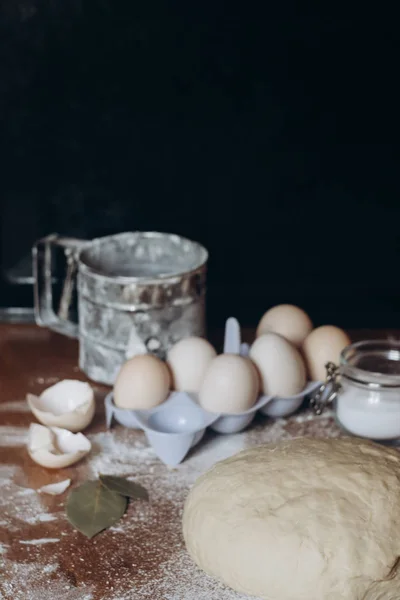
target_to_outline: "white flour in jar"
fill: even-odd
[[[358,436],[378,440],[392,440],[400,437],[400,396],[398,390],[376,390],[364,388],[342,382],[342,388],[336,402],[336,415],[341,425],[348,431]]]

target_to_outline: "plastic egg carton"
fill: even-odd
[[[306,396],[310,394],[320,386],[320,382],[310,382],[300,394],[286,398],[261,395],[255,405],[246,411],[238,414],[212,413],[205,410],[198,404],[196,394],[172,391],[165,402],[150,410],[126,410],[114,405],[112,391],[105,397],[106,426],[110,429],[113,418],[124,427],[143,430],[149,443],[153,448],[158,457],[166,464],[170,466],[175,466],[181,463],[191,448],[199,443],[208,427],[221,434],[230,434],[240,432],[250,424],[258,411],[267,416],[274,418],[288,416],[299,408]],[[241,343],[240,325],[235,318],[228,318],[225,329],[224,352],[248,356],[250,345]]]

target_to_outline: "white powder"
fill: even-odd
[[[58,564],[50,564],[52,565],[48,565],[43,568],[42,572],[47,574],[55,572],[58,568]]]
[[[90,590],[83,586],[79,589],[71,587],[65,577],[53,576],[54,570],[44,574],[44,579],[48,578],[48,574],[52,573],[51,586],[49,581],[44,585],[38,586],[36,578],[38,572],[43,573],[45,566],[41,566],[37,563],[14,564],[10,561],[5,560],[4,571],[8,573],[8,578],[13,578],[5,582],[4,577],[0,577],[0,600],[53,600],[57,598],[64,600],[94,600]]]
[[[318,419],[324,419],[335,416],[334,415],[334,411],[329,409],[325,409],[323,413],[321,415],[317,415],[311,412],[303,413],[295,417],[294,418],[295,422],[299,423],[303,423],[307,421],[312,421]]]
[[[93,445],[98,451],[89,461],[89,468],[93,477],[103,474],[112,474],[126,477],[144,485],[149,491],[152,501],[169,501],[178,505],[183,501],[188,489],[201,474],[210,468],[216,462],[224,459],[242,450],[246,445],[246,435],[242,433],[224,436],[216,434],[195,448],[182,463],[175,468],[167,467],[159,460],[152,448],[139,442],[134,445],[130,442],[132,438],[132,431],[126,430],[119,430],[118,437],[114,430],[107,432],[103,432],[88,436]],[[149,514],[145,512],[136,514],[133,526],[141,521],[149,518]],[[119,526],[113,531],[118,532]]]
[[[35,490],[30,488],[24,488],[23,490],[17,491],[15,495],[19,497],[27,496],[31,496],[35,494]]]
[[[108,431],[90,435],[86,435],[92,444],[92,452],[89,458],[89,467],[93,477],[97,477],[100,474],[104,474],[123,475],[131,473],[133,465],[135,472],[139,463],[144,465],[157,460],[154,451],[146,445],[141,444],[133,445],[130,441],[130,430],[124,430],[117,439],[114,431]]]
[[[49,386],[54,384],[61,380],[57,377],[48,377],[46,378],[42,377],[38,377],[33,380],[30,381],[31,386],[33,384],[45,385]]]
[[[4,521],[8,524],[6,528],[10,531],[18,529],[18,520],[30,524],[39,522],[39,517],[44,514],[40,496],[33,490],[28,488],[22,489],[12,483],[12,479],[4,480],[4,488],[0,497],[0,512]],[[45,519],[51,520],[46,515]]]
[[[45,513],[43,514],[39,514],[32,517],[28,517],[23,520],[27,523],[32,524],[33,524],[41,522],[49,522],[57,520],[57,516],[52,514]]]
[[[141,591],[140,598],[172,600],[257,600],[254,596],[250,597],[246,595],[240,594],[230,589],[207,575],[195,566],[186,551],[183,550],[171,560],[164,564],[160,571],[159,577],[146,585]],[[134,593],[123,596],[120,600],[136,600]],[[179,572],[177,569],[177,562],[179,565]]]
[[[7,550],[7,546],[8,547],[6,544],[0,544],[0,555],[2,555],[6,554]]]
[[[55,543],[60,541],[60,539],[58,538],[43,538],[39,539],[22,541],[19,541],[20,544],[29,545],[41,545],[49,543]]]
[[[123,527],[119,526],[112,526],[114,527],[110,527],[109,530],[110,532],[119,533],[125,533],[125,529]]]
[[[57,520],[57,516],[55,515],[45,513],[38,516],[38,521],[43,522],[48,522],[52,521]]]
[[[13,478],[17,470],[15,466],[11,465],[0,465],[0,489],[8,487],[12,478]],[[0,496],[0,503],[1,501],[1,494]]]
[[[21,487],[14,483],[20,471],[19,467],[12,465],[0,465],[0,510],[2,526],[9,531],[14,531],[18,530],[20,526],[18,522],[23,522],[29,524],[33,524],[43,522],[49,522],[57,519],[57,517],[43,511],[43,507],[41,499],[34,489]],[[25,439],[27,432],[27,428],[20,428],[5,426],[0,426],[0,445],[5,446],[9,445],[14,447],[25,443]]]
[[[20,544],[29,545],[41,545],[49,543],[55,543],[60,541],[60,539],[58,538],[43,538],[39,539],[22,541],[19,541]]]
[[[30,409],[28,404],[25,400],[21,400],[19,401],[1,402],[0,405],[0,412],[14,412],[29,413]]]
[[[6,426],[0,426],[0,447],[13,447],[22,446],[26,444],[28,432],[27,428],[20,427]]]

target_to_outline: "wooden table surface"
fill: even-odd
[[[78,369],[78,342],[34,325],[26,325],[4,324],[0,323],[0,403],[24,398],[28,388],[34,393],[43,390],[42,380],[65,378],[72,378],[86,380],[85,375]],[[365,330],[349,331],[352,341],[364,339],[385,339],[389,338],[400,339],[400,330]],[[221,346],[222,338],[222,332],[211,332],[210,338],[217,346]],[[244,341],[251,341],[253,334],[253,329],[247,328],[242,332]]]
[[[104,416],[102,399],[107,387],[94,385],[98,400],[95,418],[86,433],[96,448],[89,471],[85,462],[57,472],[38,467],[28,456],[25,447],[26,428],[34,420],[25,403],[26,392],[37,394],[60,379],[71,378],[85,380],[77,365],[78,343],[33,325],[0,325],[0,599],[44,600],[57,597],[67,600],[140,600],[144,598],[159,600],[170,597],[166,582],[152,588],[152,581],[165,582],[178,575],[166,570],[167,556],[176,551],[180,572],[189,569],[190,576],[180,576],[187,592],[173,596],[176,600],[237,598],[230,592],[224,592],[212,582],[199,576],[191,581],[191,565],[187,566],[180,533],[180,512],[187,489],[201,470],[211,465],[215,458],[212,454],[190,459],[180,472],[185,481],[179,488],[176,478],[172,483],[166,479],[167,470],[157,459],[149,454],[141,432],[116,427],[111,434],[105,433]],[[134,470],[141,482],[146,483],[154,499],[150,508],[141,508],[140,518],[134,508],[128,508],[126,531],[117,528],[112,532],[104,532],[92,540],[88,540],[66,523],[64,506],[66,495],[55,497],[40,495],[35,492],[42,485],[71,477],[75,485],[105,466],[110,473],[125,474]],[[275,426],[286,435],[314,435],[316,426],[305,418],[296,421],[272,425],[269,433],[264,422],[256,426],[252,433],[235,435],[235,442],[224,439],[215,451],[218,458],[246,445],[274,439],[271,432]],[[394,330],[350,331],[352,339],[389,338],[400,339],[400,332]],[[341,435],[329,419],[319,421],[323,435]],[[246,329],[243,338],[251,341],[252,331]],[[221,333],[217,332],[211,339],[221,342]],[[131,459],[125,450],[128,444],[133,449]],[[157,488],[157,476],[163,483]],[[150,520],[146,523],[143,514],[147,514]],[[128,525],[136,519],[134,528]]]

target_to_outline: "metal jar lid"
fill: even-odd
[[[387,388],[400,387],[400,342],[388,340],[368,340],[351,344],[342,351],[340,363],[340,372],[341,376],[346,378],[356,384],[376,388]]]

